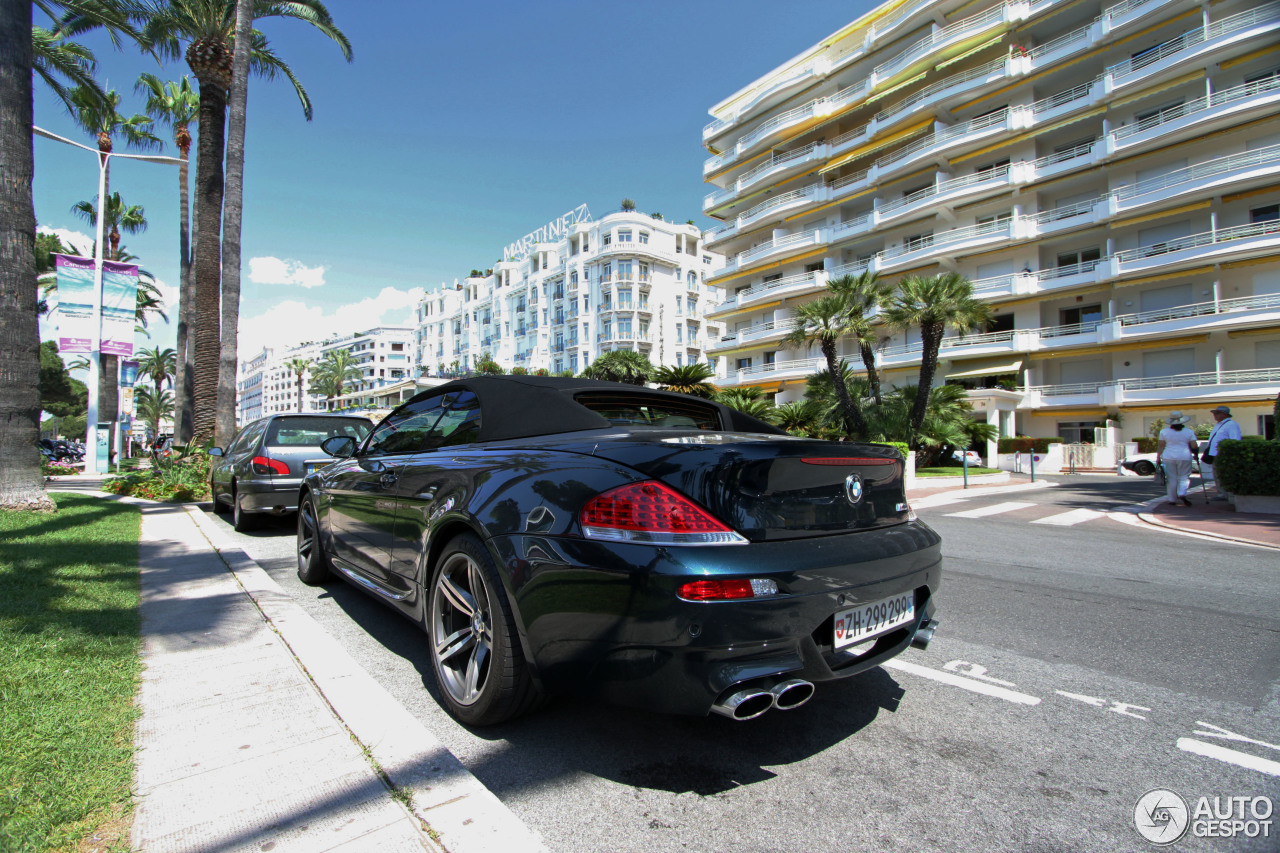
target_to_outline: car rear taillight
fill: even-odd
[[[778,594],[778,587],[775,581],[768,579],[728,579],[724,580],[707,579],[685,583],[678,588],[677,595],[681,598],[692,601],[706,601],[737,600],[776,595]]]
[[[692,545],[746,544],[747,540],[712,516],[690,500],[669,487],[657,481],[645,481],[616,488],[593,497],[581,510],[580,519],[585,535],[590,538],[641,543]]]
[[[288,466],[283,462],[263,456],[254,456],[251,461],[251,467],[254,473],[265,475],[282,475],[287,476],[290,472]]]

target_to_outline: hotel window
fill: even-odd
[[[633,307],[633,294],[631,288],[623,288],[618,291],[618,303],[620,308],[625,309],[629,309]]]
[[[687,286],[691,289],[696,288],[697,284],[697,277],[695,272],[691,270],[688,272],[687,279]]]
[[[621,318],[618,322],[618,336],[624,338],[630,338],[632,335],[632,321],[628,318]]]
[[[771,366],[775,364],[776,351],[766,351],[763,355],[763,363],[767,366]]]
[[[641,291],[639,299],[639,308],[642,310],[647,310],[649,306],[649,296],[647,292]]]
[[[1083,268],[1100,260],[1100,248],[1094,247],[1057,254],[1057,267],[1061,268],[1079,266]]]
[[[639,265],[639,280],[642,282],[648,282],[650,279],[650,265],[642,261]]]
[[[625,281],[633,280],[633,262],[630,260],[620,260],[618,266],[619,279]]]
[[[650,325],[648,320],[641,320],[639,324],[639,329],[641,337],[647,337],[649,332],[649,327]]]
[[[620,243],[628,242],[632,242],[632,231],[628,229],[620,229],[618,232],[618,239]]]
[[[676,314],[679,315],[683,314],[683,301],[681,296],[677,295],[675,299]]]
[[[984,230],[988,232],[998,230],[1006,226],[1010,221],[1012,216],[1011,212],[1005,212],[1001,213],[979,218],[975,221],[978,226],[985,226]]]
[[[611,321],[605,321],[602,325],[602,340],[610,340],[611,336]]]
[[[649,241],[649,232],[640,231],[639,234],[639,242],[642,244],[647,244]]]
[[[740,371],[750,369],[752,365],[752,360],[749,356],[744,358],[738,358],[736,361],[736,369]]]
[[[601,281],[610,281],[612,278],[612,267],[610,263],[605,263],[602,268]]]
[[[676,353],[676,367],[683,367],[683,353]]]
[[[579,274],[577,270],[571,271],[570,278],[570,284],[574,285],[578,284],[579,278]]]
[[[1060,310],[1061,324],[1065,326],[1070,326],[1101,321],[1102,317],[1101,303],[1092,305],[1073,307]]]
[[[602,244],[603,246],[607,246],[611,245],[612,239],[611,235],[607,233],[603,235]]]
[[[925,248],[933,244],[933,236],[932,232],[923,233],[907,236],[904,240],[903,246],[905,251],[913,251]]]
[[[683,342],[683,335],[684,327],[681,325],[676,325],[676,339],[677,343]]]

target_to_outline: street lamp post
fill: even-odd
[[[110,158],[116,157],[168,164],[182,164],[182,159],[160,155],[142,155],[104,152],[34,126],[32,131],[37,135],[89,151],[98,158],[99,167],[98,200],[96,218],[96,241],[95,245],[91,348],[88,359],[89,367],[87,426],[85,461],[85,474],[109,473],[109,450],[107,461],[100,458],[98,447],[98,419],[99,404],[98,393],[101,369],[100,362],[101,354],[105,221],[104,216],[106,204],[105,194],[107,169]],[[118,429],[115,450],[120,450]]]

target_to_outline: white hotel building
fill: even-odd
[[[723,264],[723,255],[705,250],[700,230],[692,224],[677,224],[634,211],[612,213],[595,222],[583,206],[506,249],[503,260],[490,270],[429,292],[417,309],[417,347],[424,374],[439,376],[474,368],[487,354],[508,372],[514,369],[581,372],[605,351],[630,350],[644,354],[655,365],[684,365],[709,361],[708,342],[720,340],[722,325],[707,318],[707,311],[723,302],[723,291],[707,283]]]
[[[1272,406],[1280,387],[1280,3],[1245,0],[974,0],[907,0],[884,4],[715,106],[702,140],[711,153],[703,175],[714,187],[703,210],[724,223],[705,234],[707,246],[728,260],[708,282],[726,289],[727,298],[707,312],[729,330],[707,350],[727,361],[726,387],[760,386],[782,403],[801,398],[806,378],[826,366],[816,349],[783,349],[797,304],[821,294],[829,277],[871,269],[890,282],[904,275],[958,271],[971,279],[996,316],[990,331],[944,340],[937,380],[966,384],[978,414],[1010,434],[1093,440],[1093,428],[1121,415],[1123,437],[1143,436],[1151,421],[1179,408],[1203,424],[1212,405],[1229,404],[1246,434],[1272,432]],[[915,383],[921,354],[918,332],[885,329],[877,357],[888,384]],[[862,365],[853,341],[841,349],[854,367]]]

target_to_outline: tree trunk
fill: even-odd
[[[921,332],[923,349],[916,398],[914,402],[911,418],[911,449],[918,449],[917,436],[927,413],[932,384],[936,370],[938,355],[945,328],[941,322],[922,325]]]
[[[238,324],[240,293],[241,235],[245,133],[251,33],[253,18],[253,0],[237,0],[235,46],[232,62],[232,81],[229,99],[229,122],[226,157],[226,172],[223,229],[221,335],[215,444],[227,446],[234,437],[236,430],[236,388],[238,353]]]
[[[827,362],[833,388],[845,416],[847,432],[855,439],[865,438],[866,426],[860,407],[849,392],[837,356],[834,341],[824,340],[819,344]]]
[[[870,345],[859,342],[860,352],[874,400],[877,406],[882,404],[880,382],[875,364],[874,351]]]
[[[181,150],[182,160],[179,170],[180,208],[180,265],[179,304],[176,333],[176,363],[174,381],[175,400],[174,427],[175,443],[186,444],[191,437],[191,402],[192,378],[190,347],[190,323],[194,296],[192,284],[190,249],[190,210],[188,164],[189,148]]]
[[[197,74],[200,92],[200,116],[198,126],[198,153],[195,200],[197,228],[193,266],[195,298],[193,308],[194,341],[193,354],[192,443],[202,445],[212,441],[215,429],[220,349],[220,294],[221,254],[220,239],[224,183],[223,163],[225,124],[225,90],[218,81],[205,79]]]
[[[32,4],[29,0],[0,0],[0,508],[52,511],[56,508],[45,492],[38,449],[40,404],[38,384],[39,368],[39,342],[34,242],[36,223],[32,198],[33,169]]]

